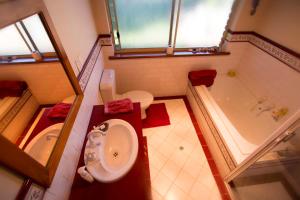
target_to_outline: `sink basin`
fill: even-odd
[[[85,152],[84,157],[86,167],[89,173],[97,180],[101,182],[112,182],[118,180],[128,173],[134,164],[137,157],[138,151],[138,139],[135,131],[133,127],[127,122],[123,120],[117,119],[112,119],[101,123],[107,125],[103,131],[99,131],[91,132],[85,148]],[[98,126],[100,127],[105,125]]]
[[[25,148],[24,151],[45,167],[50,156],[58,138],[64,123],[58,123],[48,127],[36,135]]]

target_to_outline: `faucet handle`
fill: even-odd
[[[100,124],[100,125],[92,127],[95,129],[93,130],[99,130],[103,132],[106,132],[107,131],[109,127],[109,123],[105,122],[103,123]]]
[[[267,100],[267,97],[265,96],[263,96],[259,98],[258,99],[257,103],[260,104],[261,104]]]
[[[83,167],[78,168],[77,173],[85,180],[91,183],[95,180],[94,179],[91,174],[87,171],[86,166],[81,166]]]
[[[97,140],[96,142],[94,138],[97,137],[104,135],[102,134],[104,133],[99,130],[95,129],[94,129],[90,131],[87,136],[88,140],[89,141],[91,146],[94,146],[96,144],[97,146]]]

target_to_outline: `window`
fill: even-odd
[[[33,52],[37,52],[45,56],[56,56],[55,51],[50,40],[46,31],[42,23],[38,14],[36,14],[6,27],[0,29],[0,57],[2,61],[9,58],[26,58],[26,57],[30,58]]]
[[[146,0],[108,0],[108,6],[110,14],[114,41],[116,50],[123,50],[135,48],[165,48],[169,46],[176,48],[214,47],[219,46],[232,6],[234,0]]]

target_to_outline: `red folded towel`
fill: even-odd
[[[205,85],[208,87],[212,85],[216,76],[217,72],[216,70],[201,70],[197,71],[193,71],[189,72],[188,77],[192,84],[192,86]]]
[[[124,98],[126,99],[117,100],[108,102],[104,105],[104,113],[108,114],[112,114],[123,113],[133,111],[133,105],[132,101],[128,98]]]
[[[51,108],[52,109],[48,112],[47,117],[51,119],[65,119],[67,116],[72,105],[72,104],[63,103],[59,103],[57,104]]]
[[[23,93],[23,91],[27,89],[27,85],[26,82],[22,81],[13,81],[4,80],[0,81],[0,98],[9,97],[20,97]]]

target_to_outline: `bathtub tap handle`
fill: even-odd
[[[259,105],[264,103],[267,99],[266,97],[262,97],[258,99],[256,104],[250,109],[251,111],[255,110],[255,108]]]
[[[100,125],[92,127],[95,129],[93,130],[99,130],[103,132],[106,132],[108,130],[109,126],[110,125],[106,122],[102,123]]]
[[[257,116],[261,115],[263,112],[270,111],[275,108],[275,105],[268,105],[268,106],[261,108],[260,112],[256,114],[258,115]]]
[[[46,139],[48,141],[52,138],[58,138],[58,135],[56,134],[47,134]]]

